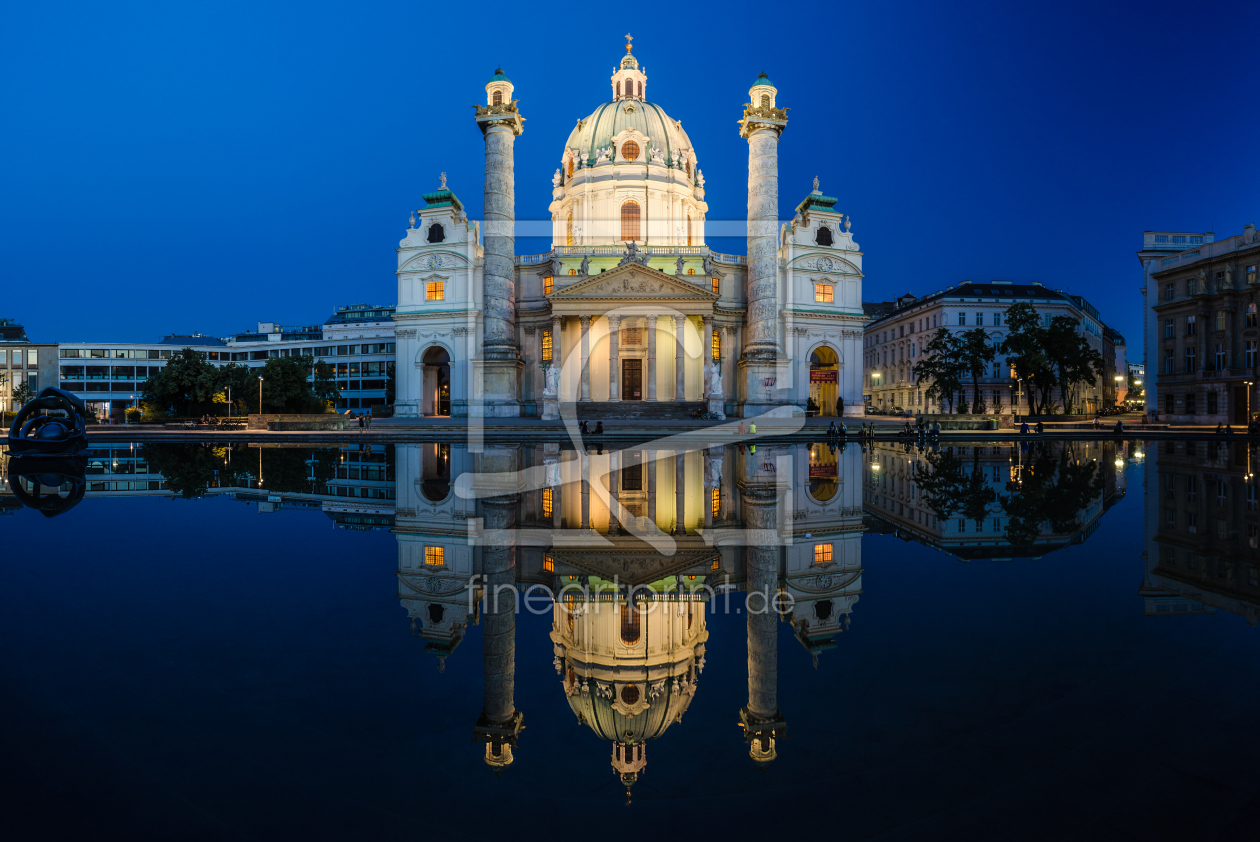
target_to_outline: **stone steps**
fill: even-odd
[[[566,414],[573,413],[578,420],[614,420],[618,421],[637,420],[690,420],[694,411],[704,412],[707,406],[704,401],[684,402],[662,401],[655,402],[641,401],[600,402],[571,403],[563,405],[562,412]]]

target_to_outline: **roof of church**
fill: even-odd
[[[753,88],[760,85],[775,87],[767,75],[763,70],[758,76],[756,80],[753,84]]]
[[[615,688],[603,682],[592,681],[588,691],[575,693],[567,698],[575,714],[600,737],[607,740],[629,744],[650,740],[660,736],[674,722],[681,718],[693,698],[692,693],[681,687],[676,689],[672,680],[664,679],[659,684],[647,708],[634,715],[624,714],[606,693],[615,696]],[[650,697],[653,684],[639,684],[636,689]]]
[[[510,84],[510,80],[504,73],[503,68],[497,67],[495,72],[489,80],[487,84],[495,83],[497,82]]]

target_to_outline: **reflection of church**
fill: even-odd
[[[789,119],[765,73],[755,79],[738,125],[749,150],[747,256],[713,253],[706,243],[706,187],[697,152],[680,122],[646,98],[648,75],[628,46],[610,80],[610,98],[575,125],[560,151],[550,207],[552,250],[535,256],[515,254],[514,143],[525,127],[512,82],[500,68],[486,84],[486,104],[475,109],[485,142],[485,224],[468,219],[462,203],[444,181],[427,194],[398,248],[397,371],[398,415],[556,416],[564,404],[575,404],[585,416],[629,416],[635,403],[666,405],[639,409],[663,416],[704,405],[715,411],[752,416],[772,406],[816,404],[823,415],[861,413],[862,255],[850,232],[850,221],[814,182],[787,223],[779,222],[778,144]]]
[[[475,732],[492,767],[510,765],[523,717],[515,708],[515,615],[508,587],[542,586],[553,598],[551,640],[561,690],[576,718],[611,746],[611,765],[627,788],[645,771],[649,744],[682,718],[699,687],[709,643],[705,611],[745,606],[745,599],[771,608],[748,618],[749,692],[740,715],[751,756],[759,762],[772,761],[787,724],[777,705],[778,624],[787,623],[814,663],[846,628],[861,591],[861,511],[857,473],[861,454],[856,447],[837,454],[825,447],[760,445],[755,454],[720,445],[697,451],[672,451],[646,445],[609,453],[583,453],[553,445],[487,447],[473,454],[460,444],[398,445],[395,463],[397,482],[398,593],[414,631],[443,664],[475,624],[484,626],[485,701]],[[821,465],[827,481],[814,482]]]

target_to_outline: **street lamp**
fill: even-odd
[[[259,385],[259,414],[262,415],[262,387],[264,378],[261,376],[258,377]]]

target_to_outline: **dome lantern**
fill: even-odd
[[[495,106],[511,104],[514,87],[500,66],[496,70],[485,87],[487,95],[486,106]]]
[[[754,108],[776,108],[776,101],[777,89],[764,71],[759,74],[749,91],[750,105]]]
[[[645,68],[641,69],[637,60],[632,53],[632,35],[626,34],[626,55],[622,58],[611,79],[613,91],[613,101],[632,100],[645,101],[646,82],[647,80]]]

